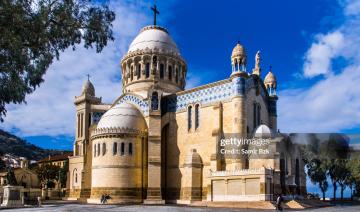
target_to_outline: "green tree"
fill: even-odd
[[[66,186],[67,176],[68,170],[69,168],[67,160],[64,164],[64,165],[60,170],[60,174],[59,178],[60,177],[59,181],[61,185],[62,188],[65,188]]]
[[[350,160],[349,161],[348,166],[351,174],[348,181],[351,185],[352,182],[353,187],[351,187],[351,191],[352,190],[354,186],[355,190],[355,192],[353,192],[354,195],[358,197],[360,197],[360,159],[352,159]]]
[[[354,161],[350,159],[350,160],[347,161],[346,165],[348,172],[348,173],[345,180],[345,185],[349,187],[350,189],[351,201],[353,200],[353,196],[354,192],[353,189],[356,184],[356,180],[354,176],[352,170],[353,165],[354,167],[353,163],[355,162],[356,163],[355,159]],[[357,162],[359,162],[358,160]],[[360,170],[360,167],[359,168]]]
[[[46,164],[39,166],[36,168],[36,172],[40,181],[43,186],[44,187],[48,187],[46,186],[51,185],[55,182],[53,181],[58,181],[59,177],[60,168],[61,167],[50,164]]]
[[[341,196],[341,200],[343,200],[343,195],[347,185],[347,180],[348,180],[351,173],[350,172],[347,165],[348,161],[347,159],[339,159],[335,161],[337,162],[336,163],[338,175],[337,183],[339,184],[340,188]]]
[[[4,161],[0,158],[0,171],[4,170],[6,167],[6,165]]]
[[[10,185],[14,186],[17,185],[17,181],[14,173],[13,168],[9,167],[7,173],[6,178],[7,180],[7,184]]]
[[[333,201],[336,202],[336,198],[337,184],[341,182],[340,186],[345,186],[346,174],[346,164],[343,162],[348,159],[349,155],[349,147],[348,138],[341,134],[330,134],[329,139],[325,142],[323,146],[325,147],[323,153],[324,157],[328,158],[327,163],[327,174],[331,181],[333,188]],[[344,189],[346,188],[341,188]]]
[[[0,111],[0,122],[6,114],[5,105],[11,103],[17,104],[26,103],[25,96],[33,92],[43,81],[43,76],[55,58],[58,59],[61,52],[70,47],[74,50],[77,44],[83,43],[84,47],[87,48],[95,46],[97,52],[101,52],[107,44],[109,40],[114,40],[112,29],[112,23],[115,18],[115,13],[106,6],[98,4],[92,4],[90,0],[1,0],[0,3]]]
[[[317,184],[318,184],[319,187],[322,193],[323,201],[325,201],[325,194],[328,188],[327,175],[326,176],[327,170],[326,164],[321,160],[316,158],[312,158],[306,165],[307,171],[307,175],[308,175],[312,183]]]

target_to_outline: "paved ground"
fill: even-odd
[[[191,211],[211,211],[222,211],[226,212],[230,211],[247,212],[257,212],[265,210],[249,209],[240,209],[218,208],[212,208],[190,207],[185,207],[172,205],[160,206],[131,205],[122,206],[116,205],[94,205],[68,204],[58,204],[54,205],[45,205],[41,208],[34,208],[12,209],[8,209],[3,211],[11,211],[24,212],[29,211],[51,212],[55,211],[68,212],[74,211],[78,212],[92,211],[90,212],[106,211],[104,212],[113,211],[122,211],[127,212],[142,211],[156,212]],[[316,209],[304,210],[307,212],[360,212],[360,205],[357,206],[341,206],[329,207]],[[273,210],[266,210],[269,211],[275,211]],[[290,211],[296,211],[295,209]]]

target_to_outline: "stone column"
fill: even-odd
[[[145,79],[145,64],[144,57],[142,57],[140,63],[140,71],[141,75],[140,79]]]
[[[166,58],[164,70],[164,79],[168,79],[168,70],[169,72],[168,68],[169,64],[169,60]]]
[[[247,132],[246,130],[247,126],[246,107],[245,84],[245,80],[246,80],[238,71],[238,74],[236,74],[231,77],[232,79],[234,96],[232,100],[233,108],[233,126],[232,133],[238,137],[239,138],[246,138],[247,136]],[[245,165],[245,160],[241,156],[237,158],[232,160],[230,160],[232,164],[227,165],[227,169],[233,170],[238,169],[243,169]],[[243,146],[239,146],[239,150],[244,147]]]
[[[161,114],[160,110],[158,111],[151,111],[151,112],[148,118],[148,124],[149,128],[148,131],[148,178],[147,199],[143,202],[146,204],[165,204],[165,200],[163,200],[161,188],[162,182],[161,156]]]
[[[203,164],[200,156],[197,152],[196,149],[191,149],[190,153],[186,156],[184,166],[183,186],[184,193],[183,191],[181,199],[185,200],[188,204],[195,201],[201,201],[202,199],[202,170]]]

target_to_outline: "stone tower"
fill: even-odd
[[[85,82],[82,88],[82,92],[80,96],[76,96],[74,103],[76,107],[76,127],[74,147],[73,150],[74,150],[73,155],[78,159],[77,161],[79,169],[77,169],[76,177],[78,184],[81,189],[80,196],[82,198],[87,198],[90,194],[91,186],[90,181],[84,179],[91,179],[91,152],[90,141],[89,128],[91,124],[91,105],[96,104],[101,104],[101,98],[95,97],[95,89],[93,85],[88,78]]]
[[[264,83],[269,95],[269,114],[270,128],[275,131],[277,130],[277,102],[278,98],[276,93],[277,83],[276,78],[271,69],[270,67],[270,69],[264,80]]]
[[[246,126],[247,126],[246,102],[245,83],[248,76],[246,70],[247,58],[245,50],[243,46],[239,43],[237,43],[232,52],[231,58],[232,68],[232,73],[230,77],[232,81],[234,86],[233,88],[236,95],[232,98],[233,110],[233,128],[232,133],[239,135],[241,137],[246,138],[247,136]],[[226,169],[242,169],[245,164],[243,158],[236,158],[231,163],[228,159],[227,162]],[[239,150],[243,147],[239,146]]]

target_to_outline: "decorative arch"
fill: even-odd
[[[189,132],[192,128],[192,112],[193,106],[191,105],[190,104],[187,108],[187,124],[188,130]]]
[[[73,171],[72,176],[72,187],[75,187],[76,184],[78,184],[78,176],[79,178],[77,169],[76,167]]]
[[[195,129],[196,131],[199,127],[200,125],[200,104],[198,103],[194,105],[196,106],[194,108],[195,122]]]
[[[140,96],[136,94],[132,93],[127,93],[122,95],[117,99],[115,100],[111,107],[112,107],[118,104],[125,102],[129,103],[135,106],[142,114],[145,117],[149,115],[149,103],[146,101]]]
[[[158,110],[159,108],[159,96],[157,91],[155,91],[152,93],[151,100],[151,109],[154,110]]]

